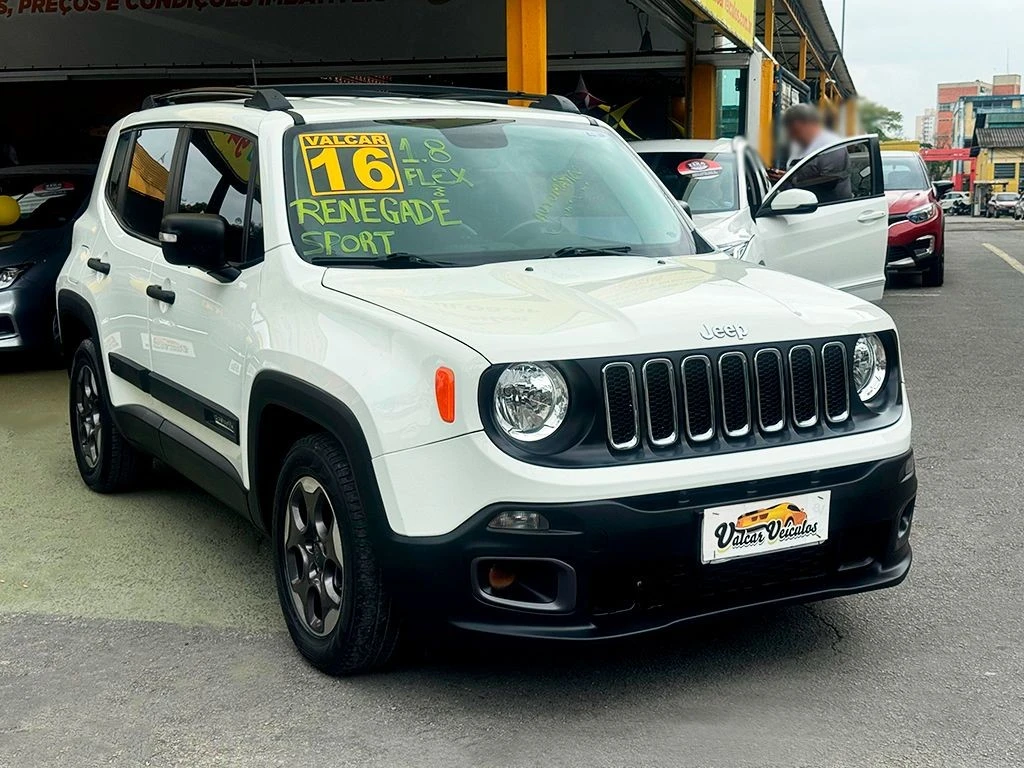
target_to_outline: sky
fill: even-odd
[[[992,74],[1006,74],[1009,51],[1009,72],[1024,74],[1024,0],[846,0],[845,58],[860,95],[903,113],[904,135],[913,137],[915,119],[926,107],[935,107],[937,82],[990,80]],[[843,0],[823,0],[836,34],[840,36]]]

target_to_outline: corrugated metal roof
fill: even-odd
[[[1024,127],[1015,127],[1011,128],[976,128],[975,144],[980,147],[991,148],[1024,148]]]

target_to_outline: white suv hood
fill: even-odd
[[[465,343],[494,363],[542,359],[565,359],[668,352],[721,345],[770,342],[846,334],[891,328],[893,322],[875,305],[800,278],[752,266],[721,255],[658,260],[643,257],[605,256],[511,262],[465,268],[381,269],[327,268],[322,280],[325,287],[380,306],[416,320]],[[725,332],[727,326],[742,326],[742,340]],[[722,334],[709,340],[701,334],[718,326]]]

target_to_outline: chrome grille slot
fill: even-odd
[[[807,428],[815,426],[819,422],[818,407],[818,394],[815,355],[813,348],[807,345],[799,345],[790,349],[789,356],[790,378],[790,391],[794,423],[798,428]]]
[[[678,411],[675,375],[672,363],[667,359],[657,359],[644,362],[642,373],[647,437],[653,447],[663,447],[675,443],[678,437]]]
[[[761,431],[767,434],[775,433],[784,429],[786,424],[785,393],[783,358],[778,349],[760,349],[754,356],[755,387],[758,412],[758,423]]]
[[[608,440],[611,447],[616,450],[631,450],[639,445],[639,420],[635,374],[632,364],[624,361],[606,364],[602,370],[602,386],[604,399]]]
[[[718,363],[723,423],[723,431],[726,437],[733,438],[744,437],[751,432],[750,386],[746,356],[741,352],[726,352],[719,357]]]
[[[848,380],[848,363],[846,347],[842,342],[829,342],[822,347],[822,363],[825,409],[825,415],[830,423],[842,423],[850,417],[850,400]]]
[[[686,435],[692,442],[704,442],[713,438],[715,433],[715,411],[713,399],[712,369],[710,359],[702,354],[685,358],[681,365]]]

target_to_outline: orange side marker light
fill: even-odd
[[[444,422],[452,424],[455,420],[455,374],[453,370],[442,366],[437,369],[435,375],[435,394],[439,415]]]

